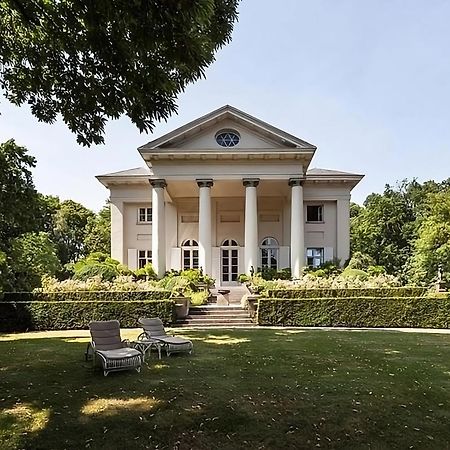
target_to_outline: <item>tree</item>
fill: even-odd
[[[111,281],[120,274],[121,265],[119,261],[113,259],[107,254],[96,252],[89,255],[75,263],[72,267],[74,275],[73,278],[77,280],[86,280],[95,276],[99,276],[103,281]]]
[[[62,0],[36,0],[32,2],[21,0],[0,0],[0,84],[9,100],[16,105],[29,104],[32,112],[40,121],[51,123],[60,115],[71,131],[77,134],[77,142],[86,146],[102,143],[106,120],[126,114],[141,131],[151,131],[157,121],[167,118],[177,110],[176,99],[188,84],[204,76],[204,71],[214,60],[215,51],[230,41],[234,23],[237,19],[238,0],[175,0],[157,1],[143,0],[132,2],[113,0],[101,0],[94,2]]]
[[[9,264],[11,272],[14,278],[13,289],[18,290],[29,291],[41,285],[41,279],[43,275],[55,275],[60,268],[60,264],[56,252],[56,248],[54,244],[50,239],[47,233],[43,232],[37,233],[26,233],[13,240]]]
[[[409,193],[410,183],[405,181],[395,189],[387,184],[383,194],[370,194],[364,203],[364,209],[357,211],[354,207],[351,222],[351,245],[352,253],[357,251],[372,257],[376,265],[384,266],[389,273],[398,274],[402,271],[411,254],[411,248],[415,235],[415,227],[416,213],[413,202],[410,201]]]
[[[0,144],[0,250],[6,251],[9,246],[10,240],[18,236],[23,233],[31,231],[37,231],[39,227],[39,203],[38,194],[35,188],[32,177],[31,169],[35,167],[36,162],[35,158],[27,154],[27,148],[17,145],[13,139],[12,139]]]
[[[64,265],[71,262],[75,262],[79,259],[87,254],[84,244],[88,222],[95,217],[94,213],[80,204],[71,200],[66,200],[61,203],[59,208],[56,213],[54,219],[55,223],[52,240],[58,245],[58,255],[61,262]]]
[[[89,218],[86,228],[86,233],[84,243],[86,254],[98,252],[110,254],[111,242],[111,216],[109,204],[106,204],[95,217]]]
[[[427,206],[430,212],[420,225],[418,238],[415,242],[413,255],[411,259],[410,270],[410,277],[412,281],[418,284],[429,284],[436,276],[439,264],[441,264],[446,275],[450,274],[450,191],[433,194],[429,194],[427,201]]]

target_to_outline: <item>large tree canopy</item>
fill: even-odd
[[[234,22],[237,18],[237,0],[137,0],[133,1],[113,0],[86,1],[82,0],[0,0],[0,84],[9,100],[16,105],[30,104],[32,112],[40,121],[51,123],[60,115],[71,131],[77,134],[77,141],[86,146],[103,142],[102,136],[107,119],[126,114],[141,131],[150,131],[157,120],[166,119],[176,110],[176,97],[187,85],[203,76],[205,68],[213,61],[215,52],[230,40]]]
[[[36,231],[39,227],[39,197],[34,185],[32,177],[31,169],[35,167],[36,162],[35,158],[27,154],[27,149],[18,145],[12,139],[0,144],[0,249],[6,250],[9,246],[10,240],[25,232]]]
[[[372,258],[376,264],[384,266],[389,273],[402,276],[403,280],[423,284],[429,284],[436,273],[438,263],[443,264],[446,270],[450,270],[449,250],[445,243],[448,230],[443,226],[449,206],[448,201],[450,189],[450,179],[440,182],[428,181],[421,184],[414,180],[410,181],[405,180],[394,187],[387,184],[383,194],[370,194],[362,207],[353,204],[351,208],[351,245],[352,253],[359,252]]]

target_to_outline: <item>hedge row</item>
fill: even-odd
[[[160,317],[165,324],[171,324],[174,320],[175,304],[174,300],[140,301],[72,301],[68,300],[63,302],[59,301],[7,302],[0,302],[0,331],[9,332],[16,331],[39,330],[87,329],[90,321],[97,320],[119,320],[121,327],[137,327],[139,317]]]
[[[259,300],[257,320],[259,325],[298,326],[373,327],[410,327],[433,328],[450,328],[450,298],[404,297],[375,298],[359,297],[357,298],[322,298],[313,300],[307,299],[274,299],[264,298]]]
[[[360,297],[422,297],[426,295],[428,291],[428,288],[418,287],[392,287],[388,288],[364,288],[330,289],[276,289],[268,290],[268,298],[283,298],[287,299],[302,298],[326,298],[330,297],[335,298]]]
[[[157,291],[82,291],[60,292],[7,292],[3,293],[3,301],[8,302],[28,302],[39,301],[43,302],[62,301],[138,301],[161,300],[170,298],[170,291],[161,290]]]

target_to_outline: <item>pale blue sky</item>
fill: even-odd
[[[16,108],[4,101],[0,102],[0,142],[13,137],[39,160],[33,177],[39,191],[78,201],[92,209],[99,210],[109,193],[93,176],[143,165],[136,148],[152,139],[225,104],[230,104],[316,145],[318,150],[311,166],[364,173],[366,177],[353,192],[353,200],[361,203],[369,193],[382,191],[385,184],[408,178],[441,180],[450,177],[450,26],[450,0],[284,0],[280,2],[265,0],[244,0],[240,6],[240,17],[231,43],[217,54],[217,60],[206,72],[207,78],[189,87],[179,99],[179,114],[156,127],[152,136],[143,135],[126,119],[111,122],[106,129],[106,145],[88,149],[77,146],[75,137],[60,123],[49,125],[38,123],[26,107]]]

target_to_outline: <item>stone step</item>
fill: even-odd
[[[209,318],[199,318],[193,319],[187,318],[177,323],[188,323],[195,324],[199,325],[208,323],[209,324],[222,324],[245,323],[252,323],[252,320],[249,318],[225,318],[221,317],[213,318],[207,317]]]
[[[235,321],[240,320],[244,320],[250,319],[248,315],[233,316],[213,315],[196,315],[190,316],[190,315],[183,319],[181,320],[201,321],[208,320],[212,320],[219,321],[217,320],[228,321],[233,320]]]
[[[198,312],[206,311],[223,312],[238,312],[242,311],[246,311],[239,306],[219,306],[203,305],[205,306],[200,306],[192,307],[192,305],[189,309],[190,313],[191,311]]]
[[[214,309],[207,310],[192,310],[190,307],[189,314],[190,315],[196,316],[203,315],[213,315],[234,316],[246,316],[248,315],[247,311],[243,310],[212,310]]]
[[[195,323],[189,322],[180,322],[175,325],[177,327],[191,327],[212,328],[230,328],[241,327],[246,328],[253,327],[256,325],[252,322],[242,322],[240,323],[238,322],[230,324],[231,323],[208,323],[198,324],[196,321]]]

